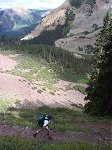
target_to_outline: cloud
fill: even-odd
[[[7,0],[0,0],[0,8],[10,8],[18,6],[25,7],[26,8],[39,9],[43,8],[44,9],[55,8],[61,5],[65,0],[9,0],[11,1]]]

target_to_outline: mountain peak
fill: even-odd
[[[13,7],[12,10],[16,12],[17,14],[21,16],[26,14],[28,11],[29,10],[18,6],[17,7]]]

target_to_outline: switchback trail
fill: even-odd
[[[91,132],[87,133],[81,132],[72,131],[60,132],[56,132],[52,131],[53,139],[53,141],[71,142],[76,141],[84,142],[97,143],[108,143],[112,142],[111,135],[111,133],[105,134],[97,132],[95,128],[92,128]],[[0,125],[0,136],[18,136],[24,138],[26,138],[34,140],[43,141],[47,141],[47,137],[46,139],[45,134],[43,135],[41,132],[39,135],[38,134],[36,140],[33,136],[33,135],[35,131],[32,129],[27,127],[15,126],[11,126],[13,127],[6,125]]]

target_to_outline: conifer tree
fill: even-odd
[[[112,115],[112,21],[110,18],[109,14],[107,14],[104,20],[103,28],[102,29],[99,35],[99,37],[96,43],[96,49],[94,57],[94,62],[92,66],[91,78],[90,79],[88,88],[86,89],[87,93],[87,95],[85,99],[86,100],[88,101],[85,106],[85,112],[92,114],[90,115],[103,116],[108,115]]]

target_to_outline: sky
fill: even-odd
[[[17,7],[18,6],[26,8],[35,9],[53,9],[61,5],[65,0],[0,0],[0,8],[4,9],[7,8]]]

